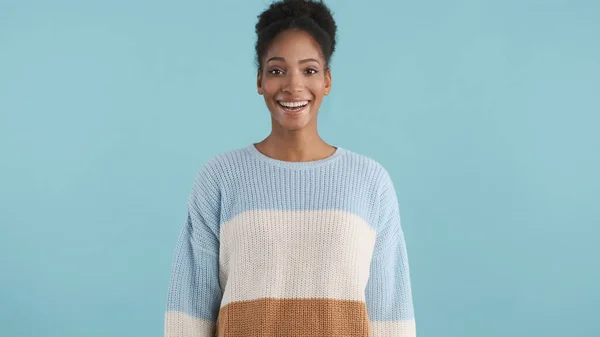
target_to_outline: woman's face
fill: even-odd
[[[258,75],[257,85],[259,94],[263,95],[264,99],[273,119],[282,127],[287,130],[298,130],[303,128],[308,124],[316,121],[316,117],[324,95],[328,95],[331,84],[331,73],[325,66],[325,61],[322,55],[320,45],[307,33],[300,30],[289,30],[279,34],[273,41],[267,51],[262,63],[262,70]]]

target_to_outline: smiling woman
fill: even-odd
[[[318,133],[317,116],[324,96],[330,93],[332,81],[330,61],[335,50],[337,26],[328,7],[323,2],[299,1],[284,1],[275,3],[260,15],[255,28],[257,39],[255,47],[256,56],[258,93],[262,95],[271,114],[272,132],[267,138],[255,145],[262,152],[271,157],[292,161],[300,161],[320,159],[331,155],[335,148],[322,140]]]
[[[165,318],[165,337],[216,336],[341,336],[350,337],[415,336],[415,324],[407,255],[396,193],[390,175],[382,165],[368,157],[325,142],[318,134],[317,117],[323,98],[330,93],[332,82],[330,60],[335,48],[337,26],[327,6],[321,2],[292,0],[275,2],[260,15],[256,28],[257,91],[263,96],[272,121],[272,132],[263,141],[217,155],[204,164],[195,180],[189,197],[187,219],[179,238],[170,281]]]
[[[257,84],[259,94],[263,95],[267,106],[271,113],[274,128],[286,130],[301,130],[307,127],[312,128],[316,127],[316,120],[318,111],[324,96],[328,94],[331,86],[331,71],[326,65],[318,44],[311,35],[300,29],[291,29],[278,35],[273,41],[266,54],[264,64],[259,69]]]

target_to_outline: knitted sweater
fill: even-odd
[[[407,254],[401,223],[396,193],[390,176],[380,163],[366,156],[338,147],[334,154],[324,159],[306,162],[281,161],[262,154],[254,144],[214,155],[204,163],[196,176],[188,201],[187,219],[180,233],[173,262],[167,297],[164,332],[166,337],[342,336],[407,337],[416,335]]]

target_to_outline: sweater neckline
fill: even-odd
[[[254,157],[262,161],[276,166],[295,169],[302,169],[322,166],[332,162],[339,158],[348,151],[338,146],[333,146],[337,149],[333,154],[327,157],[320,159],[312,161],[302,161],[298,162],[286,161],[281,160],[270,157],[264,154],[257,149],[253,142],[246,147],[246,151],[250,153]]]

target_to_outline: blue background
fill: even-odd
[[[333,89],[319,112],[320,133],[327,142],[373,157],[388,169],[397,188],[411,266],[418,334],[422,337],[599,336],[600,274],[598,239],[600,235],[600,2],[577,0],[515,1],[329,1],[339,27],[339,44],[333,59]],[[270,116],[255,88],[254,23],[268,1],[143,1],[139,0],[71,1],[0,0],[0,336],[162,336],[164,304],[176,240],[184,222],[187,197],[198,168],[212,155],[261,140],[270,132]]]

